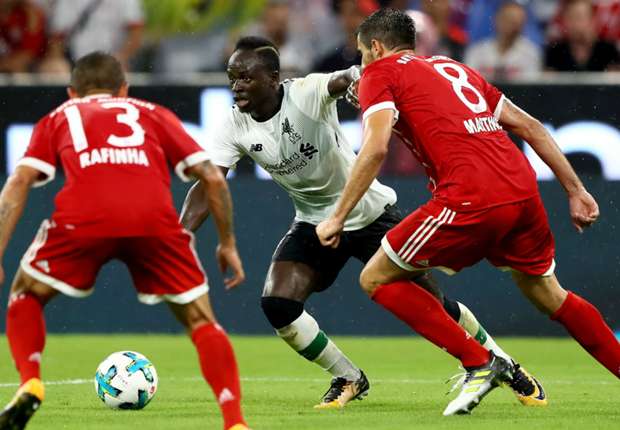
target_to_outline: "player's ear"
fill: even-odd
[[[378,59],[382,57],[385,51],[384,45],[379,41],[375,39],[372,39],[370,48],[371,52],[375,58],[376,59]]]
[[[67,93],[70,99],[77,98],[79,98],[79,96],[77,92],[74,88],[70,87],[67,87]]]
[[[128,96],[128,85],[126,82],[122,84],[118,91],[118,96],[123,98]]]

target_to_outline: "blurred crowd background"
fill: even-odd
[[[0,73],[58,74],[69,72],[72,61],[95,49],[115,53],[129,71],[158,74],[172,77],[190,73],[223,71],[235,39],[240,36],[253,34],[268,37],[280,48],[282,69],[294,74],[342,69],[360,63],[354,32],[363,18],[382,6],[410,11],[418,26],[418,55],[446,55],[469,64],[494,81],[530,80],[548,72],[585,72],[620,71],[620,0],[284,0],[0,0]]]

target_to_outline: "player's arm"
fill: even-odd
[[[32,186],[37,180],[41,172],[29,166],[18,166],[14,172],[9,176],[0,194],[0,262],[2,260],[4,253],[17,223],[23,211],[30,190]],[[4,271],[0,265],[0,283],[4,282]]]
[[[384,109],[371,114],[365,121],[362,146],[334,213],[329,218],[318,225],[316,230],[321,243],[325,246],[337,247],[340,239],[340,233],[344,227],[345,220],[366,192],[379,173],[388,151],[388,144],[391,136],[394,113],[393,109]]]
[[[190,189],[185,198],[181,212],[180,221],[184,228],[193,232],[195,232],[204,222],[210,214],[207,195],[206,188],[201,181],[197,181]],[[219,167],[224,177],[226,177],[229,169],[226,167]]]
[[[236,241],[233,228],[233,220],[232,201],[225,177],[220,169],[208,161],[204,161],[187,169],[188,173],[198,179],[203,189],[203,194],[208,210],[212,213],[218,234],[219,242],[216,252],[219,267],[223,274],[230,267],[233,273],[232,277],[225,278],[224,282],[227,289],[234,288],[246,279],[241,261],[236,246]]]
[[[587,191],[574,170],[547,129],[535,118],[508,100],[504,99],[499,118],[500,124],[507,130],[515,134],[529,144],[538,155],[553,172],[567,193],[569,200],[571,218],[576,229],[580,232],[595,222],[599,215],[599,209],[595,200]]]
[[[333,72],[328,83],[328,92],[330,96],[335,98],[344,95],[351,84],[359,79],[360,75],[359,66],[351,66],[350,68],[345,70]]]

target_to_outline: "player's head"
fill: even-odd
[[[235,102],[241,112],[251,112],[268,98],[274,97],[278,94],[280,61],[278,50],[272,42],[264,38],[255,36],[248,36],[240,39],[236,44],[235,49],[228,62],[227,71]]]
[[[358,48],[362,53],[362,65],[365,66],[379,59],[398,51],[408,49],[415,50],[416,38],[416,28],[413,19],[406,13],[395,9],[388,8],[381,9],[371,15],[363,21],[358,28]]]
[[[68,91],[70,97],[83,97],[90,94],[101,93],[108,93],[117,96],[127,96],[127,85],[122,66],[118,60],[112,55],[102,52],[96,51],[79,58],[76,62],[72,70],[70,84]]]

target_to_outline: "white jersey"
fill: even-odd
[[[339,123],[336,108],[336,99],[330,96],[327,87],[331,74],[311,74],[306,77],[282,82],[284,95],[280,111],[267,121],[257,122],[247,113],[241,113],[235,105],[225,122],[221,125],[207,144],[207,150],[213,163],[220,166],[231,168],[245,155],[249,156],[272,176],[274,180],[288,192],[292,199],[296,210],[296,219],[316,225],[331,215],[344,188],[356,157],[355,153],[345,138]],[[358,230],[370,224],[384,212],[387,205],[396,203],[396,192],[375,180],[367,192],[346,219],[345,230]]]

